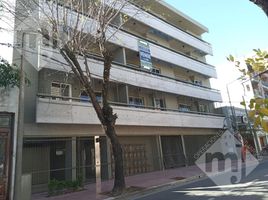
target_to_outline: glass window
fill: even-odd
[[[88,94],[85,90],[82,90],[80,94],[80,100],[83,102],[89,102],[90,98]]]
[[[160,70],[161,69],[153,68],[152,69],[152,73],[155,74],[160,74],[161,73]]]
[[[144,102],[143,98],[137,97],[129,97],[129,103],[130,105],[134,105],[134,107],[140,107],[144,106]]]
[[[5,170],[6,154],[6,138],[0,137],[0,181],[2,177],[5,176]]]
[[[200,104],[199,107],[199,112],[209,112],[209,106],[204,104]]]
[[[165,104],[164,100],[159,98],[155,98],[154,101],[155,108],[162,109],[160,108],[165,108]]]
[[[10,117],[6,116],[1,116],[0,114],[0,127],[9,127],[10,125]]]
[[[189,105],[181,104],[180,103],[178,108],[180,110],[178,111],[187,112],[191,110]]]
[[[71,95],[71,85],[62,83],[52,82],[51,89],[51,95],[54,96],[56,96],[51,99],[58,99],[57,97],[70,97]],[[63,98],[61,99],[64,100]],[[68,100],[67,98],[66,100]]]

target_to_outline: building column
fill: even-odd
[[[107,165],[108,175],[108,179],[111,179],[112,177],[112,159],[111,155],[113,154],[111,154],[110,141],[108,137],[107,137],[106,141],[107,153],[107,163],[108,167]]]
[[[188,166],[188,160],[186,150],[185,144],[184,137],[185,136],[181,135],[181,139],[182,143],[183,152],[185,159],[185,165]]]
[[[126,65],[127,65],[126,55],[126,51],[125,48],[122,48],[123,60],[123,64]]]
[[[160,136],[156,136],[156,140],[158,149],[159,161],[159,163],[160,169],[165,170],[163,154],[162,147],[161,136],[159,135]]]
[[[72,137],[72,144],[71,142],[72,150],[72,181],[75,181],[77,178],[77,168],[76,164],[77,158],[77,145],[76,141],[77,143],[76,137]]]
[[[95,163],[96,179],[96,192],[98,195],[101,191],[101,161],[100,154],[101,156],[100,147],[100,138],[99,136],[95,136],[94,138],[95,152]]]

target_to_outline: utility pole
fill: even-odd
[[[237,131],[238,129],[236,115],[234,107],[232,104],[229,90],[229,85],[235,82],[236,81],[240,80],[240,77],[238,78],[227,84],[226,83],[226,87],[228,98],[231,111],[232,118],[231,116],[230,120],[231,118],[230,124],[233,132]],[[228,114],[229,116],[229,109],[227,109]]]
[[[248,120],[248,124],[251,134],[253,135],[256,148],[256,150],[257,156],[258,156],[261,150],[260,147],[258,140],[258,137],[256,132],[254,128],[252,128],[252,126],[250,122],[250,120],[249,120]],[[249,119],[248,112],[246,106],[247,105],[244,105],[245,111],[247,118]],[[242,96],[243,100],[244,103],[245,101],[245,100],[244,96]]]
[[[16,154],[15,175],[15,181],[14,196],[14,200],[20,200],[21,198],[21,186],[22,180],[21,182],[22,172],[22,155],[23,145],[24,125],[24,99],[25,83],[24,62],[24,46],[25,32],[22,32],[21,51],[21,57],[20,76],[19,97],[18,102],[19,100],[18,113],[18,119],[16,147]]]

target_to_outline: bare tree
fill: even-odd
[[[109,47],[109,41],[116,33],[124,22],[132,16],[126,16],[122,18],[121,11],[129,6],[131,2],[128,0],[45,0],[41,1],[37,0],[17,0],[16,9],[11,9],[8,4],[4,6],[8,12],[13,13],[17,20],[21,22],[25,29],[38,31],[45,39],[52,41],[52,45],[57,48],[88,94],[105,133],[111,143],[115,166],[114,175],[114,180],[113,193],[118,194],[122,193],[126,186],[124,177],[124,173],[122,149],[116,133],[115,125],[118,117],[109,103],[108,96],[110,81],[110,72],[113,60],[112,53]],[[104,62],[104,68],[102,76],[102,102],[98,102],[92,83],[92,79],[91,67],[87,57],[92,52],[101,56]],[[79,62],[83,59],[83,63]]]
[[[266,15],[268,16],[268,0],[249,0],[259,6],[261,8],[262,8]]]

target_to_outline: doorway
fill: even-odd
[[[0,113],[0,200],[7,200],[9,195],[10,174],[11,164],[11,151],[12,147],[11,140],[11,115],[7,114],[4,115]]]

